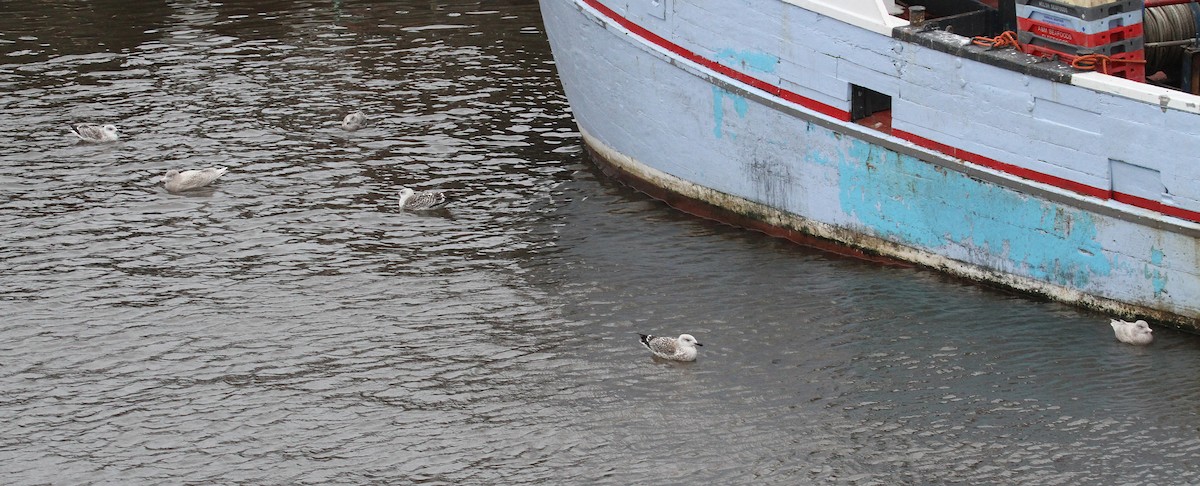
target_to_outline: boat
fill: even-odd
[[[1140,318],[1200,333],[1200,66],[1195,28],[1200,6],[1187,1],[1097,0],[757,0],[539,0],[560,81],[588,152],[605,173],[681,210],[815,246],[919,266],[1127,318]]]

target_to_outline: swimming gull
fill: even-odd
[[[1125,343],[1137,345],[1145,345],[1150,344],[1153,340],[1152,331],[1147,322],[1143,320],[1138,320],[1134,322],[1129,322],[1116,319],[1112,319],[1110,323],[1118,340]]]
[[[651,335],[639,334],[642,344],[656,356],[664,359],[680,361],[695,361],[697,354],[696,346],[702,346],[691,334],[681,334],[678,338],[662,337],[658,337]]]
[[[208,185],[221,176],[228,170],[224,167],[211,167],[207,168],[194,170],[170,170],[161,178],[167,191],[172,192],[179,192],[194,189]]]
[[[401,187],[399,205],[401,209],[413,211],[437,209],[443,206],[448,202],[444,192],[439,190],[415,191],[406,187]]]
[[[70,127],[77,137],[84,141],[91,142],[110,142],[118,140],[119,137],[116,125],[108,124],[103,125],[88,123],[75,124]]]
[[[341,126],[344,130],[353,131],[361,128],[366,125],[367,119],[365,115],[362,111],[356,111],[346,115],[341,122]]]

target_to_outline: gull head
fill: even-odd
[[[1134,334],[1151,334],[1153,331],[1145,320],[1139,320],[1134,323],[1133,330]]]
[[[697,342],[696,338],[689,334],[683,334],[679,336],[678,341],[685,343],[692,346],[703,346],[701,343]]]

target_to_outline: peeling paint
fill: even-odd
[[[745,71],[752,71],[762,73],[771,73],[775,72],[780,61],[779,57],[771,54],[757,51],[743,50],[741,51],[727,48],[719,51],[714,56],[717,61],[728,66],[736,68]]]
[[[904,245],[912,245],[940,253],[949,253],[945,247],[956,245],[973,254],[991,256],[997,266],[1042,280],[1084,289],[1093,277],[1110,275],[1113,268],[1097,238],[1097,229],[1090,213],[1049,204],[1000,187],[983,184],[960,173],[935,170],[932,166],[909,156],[875,148],[869,143],[854,140],[847,155],[839,164],[841,205],[843,210],[877,235]]]
[[[581,126],[581,134],[590,153],[605,172],[680,207],[683,201],[695,201],[745,216],[743,223],[752,228],[807,244],[829,249],[817,240],[803,240],[801,235],[808,235],[845,245],[849,248],[864,251],[857,256],[870,257],[874,255],[915,263],[967,278],[1003,286],[1121,315],[1138,315],[1173,323],[1195,332],[1200,332],[1200,326],[1191,316],[1181,316],[1150,307],[1105,298],[1062,285],[999,269],[982,267],[974,263],[953,260],[946,255],[934,253],[940,249],[923,249],[907,245],[854,228],[820,222],[682,180],[645,165],[603,144]],[[1116,261],[1120,254],[1115,252],[1112,268],[1117,268]],[[722,217],[709,215],[726,222],[737,223]],[[1088,224],[1094,230],[1097,226]]]
[[[717,61],[739,70],[762,73],[772,73],[777,69],[779,62],[779,57],[762,52],[745,50],[741,51],[727,48],[719,51],[714,55]],[[716,138],[721,138],[727,134],[736,140],[737,134],[729,131],[725,124],[725,99],[731,100],[733,108],[739,118],[744,118],[749,108],[749,104],[745,97],[730,92],[721,88],[713,86],[713,133]]]
[[[737,95],[718,87],[712,87],[713,93],[713,120],[714,126],[713,131],[715,138],[722,138],[729,129],[725,126],[725,99],[730,99],[735,113],[740,118],[744,118],[749,108],[749,104],[745,97]],[[736,138],[737,134],[734,132],[729,132],[730,138]]]
[[[1167,275],[1161,270],[1165,255],[1162,249],[1151,247],[1150,264],[1144,266],[1143,275],[1150,280],[1153,287],[1154,295],[1156,298],[1164,295],[1166,291]]]

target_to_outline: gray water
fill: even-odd
[[[1199,339],[1163,328],[1146,349],[1117,343],[1103,315],[990,289],[921,270],[844,258],[684,215],[602,177],[585,157],[533,2],[272,2],[0,2],[0,418],[0,484],[1200,484]],[[695,364],[656,363],[637,342],[637,333],[689,333],[705,344]],[[177,195],[164,192],[158,179],[167,169],[227,165],[231,171],[206,190]],[[424,215],[400,212],[396,193],[399,186],[450,191],[453,205]],[[77,142],[66,126],[81,121],[118,123],[122,141],[100,145]],[[344,133],[337,120],[358,108],[373,118],[367,129]]]

